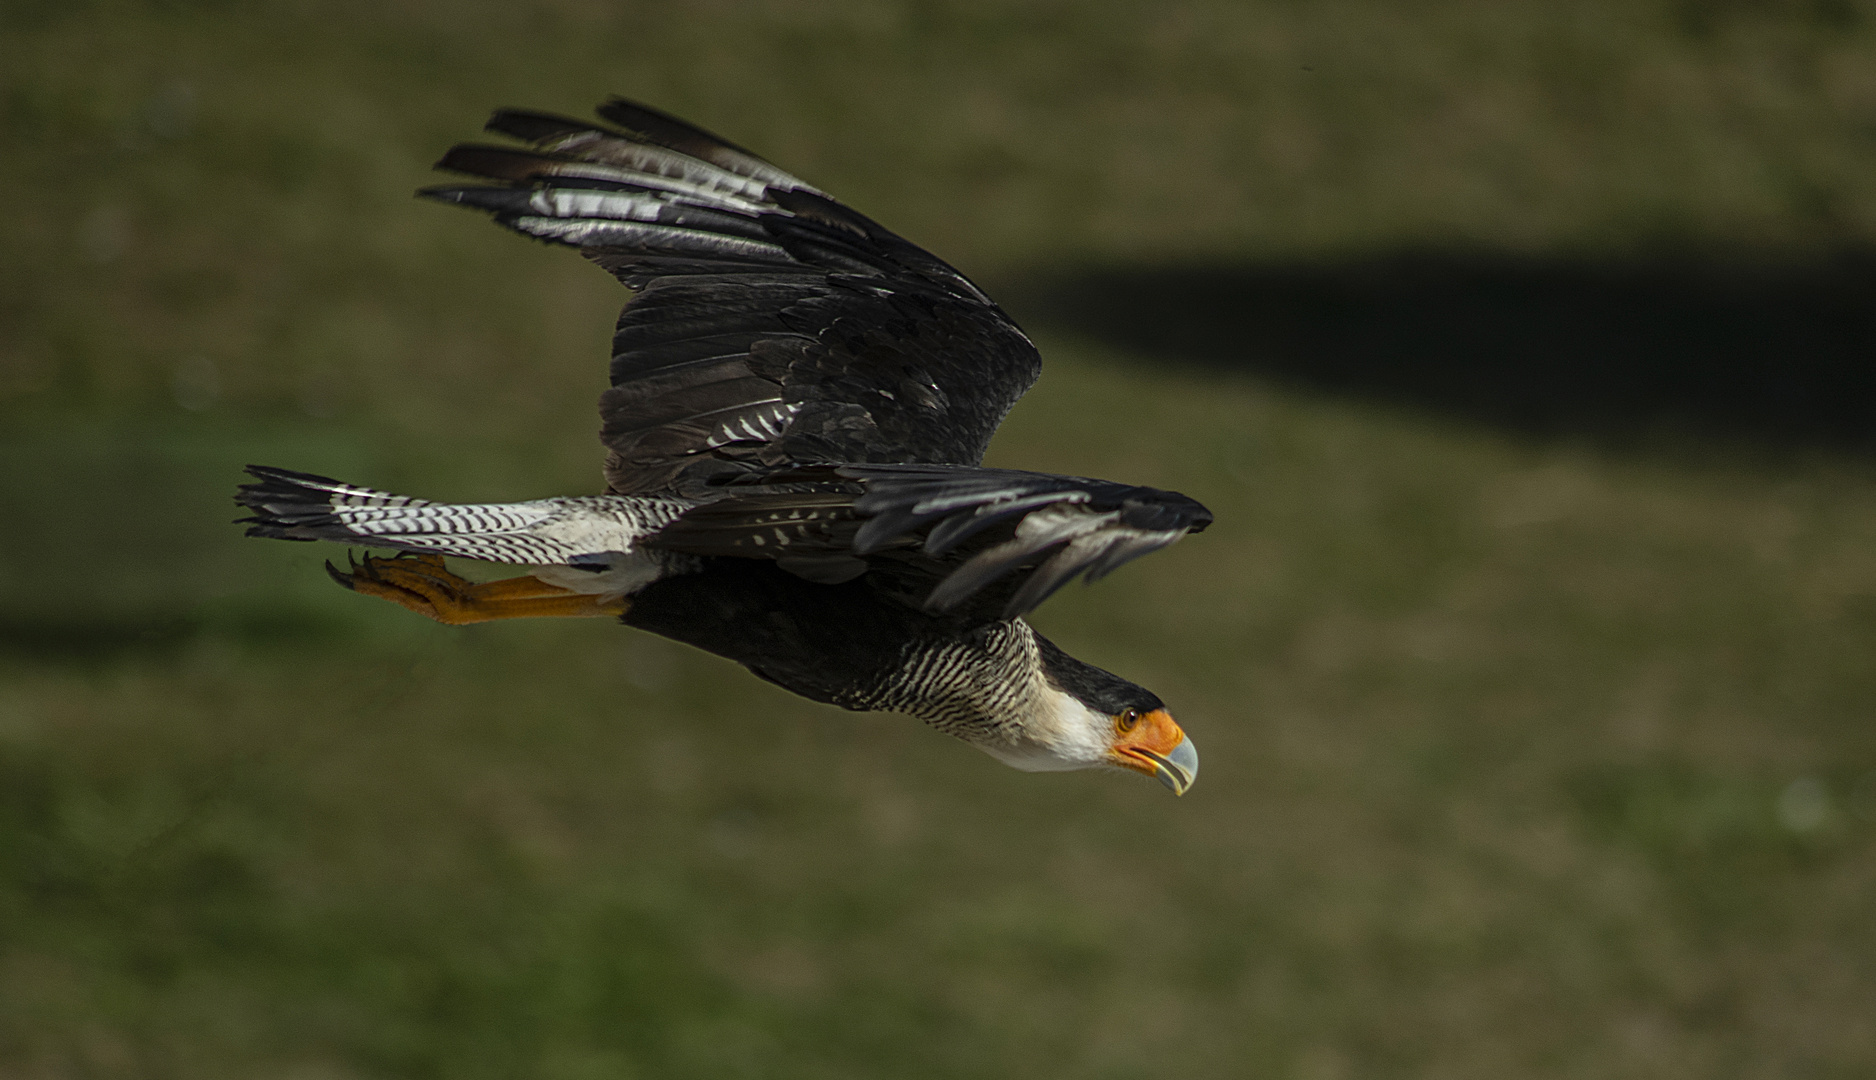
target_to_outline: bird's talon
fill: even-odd
[[[432,619],[449,624],[482,621],[489,616],[479,601],[474,583],[449,571],[442,557],[429,553],[401,553],[386,558],[366,554],[360,561],[348,552],[349,574],[329,565],[329,573],[342,585],[355,591],[385,599]]]
[[[328,559],[324,565],[330,578],[343,587],[349,590],[355,590],[354,579],[354,574],[341,571]]]

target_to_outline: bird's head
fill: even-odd
[[[1133,683],[1069,656],[1037,634],[1044,689],[1021,725],[1021,739],[1013,744],[983,746],[990,754],[1024,771],[1059,771],[1106,767],[1123,769],[1156,777],[1176,794],[1183,794],[1195,780],[1199,769],[1196,749],[1156,695]]]

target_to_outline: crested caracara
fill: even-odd
[[[338,583],[451,625],[517,617],[607,616],[733,660],[791,692],[848,709],[910,713],[1024,771],[1118,767],[1156,777],[1181,794],[1197,774],[1196,750],[1153,692],[1065,654],[1021,618],[1071,578],[1096,579],[1211,522],[1205,507],[1177,493],[1104,481],[979,466],[1001,418],[1040,373],[1037,349],[999,307],[954,268],[785,172],[707,132],[646,106],[615,98],[599,108],[604,125],[523,110],[496,111],[486,128],[521,145],[456,145],[437,167],[478,181],[426,188],[421,195],[485,212],[512,230],[577,249],[634,291],[618,322],[601,414],[606,493],[517,503],[456,505],[398,496],[304,473],[254,465],[238,496],[252,537],[339,541],[398,552],[329,569]],[[475,584],[449,571],[444,555],[526,566],[528,575]]]

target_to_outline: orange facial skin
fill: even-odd
[[[1116,738],[1111,751],[1111,762],[1117,766],[1156,777],[1180,795],[1192,783],[1196,769],[1196,757],[1189,747],[1180,753],[1180,746],[1186,743],[1186,735],[1165,709],[1158,709],[1146,713],[1124,712],[1115,717]]]

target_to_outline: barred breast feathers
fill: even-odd
[[[1028,624],[1019,619],[990,624],[978,633],[959,638],[923,641],[908,647],[898,667],[861,695],[863,708],[903,712],[974,743],[1018,740],[1023,718],[1034,712],[1047,687],[1041,673],[1036,635]]]

